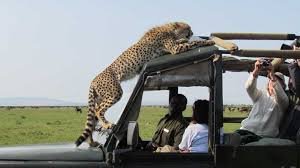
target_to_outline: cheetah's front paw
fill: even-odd
[[[102,123],[102,129],[108,129],[112,128],[113,124],[111,123]]]
[[[206,40],[206,43],[208,46],[215,45],[215,42],[212,40]]]
[[[215,42],[211,40],[202,40],[198,41],[193,41],[194,45],[194,47],[200,47],[207,46],[211,46],[215,44]]]

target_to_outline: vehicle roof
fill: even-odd
[[[151,72],[161,70],[174,66],[191,62],[202,60],[204,60],[210,57],[218,50],[218,48],[214,46],[209,46],[207,47],[201,47],[181,53],[174,55],[170,54],[160,57],[157,58],[150,61],[144,66],[143,71],[144,72]]]
[[[167,89],[171,87],[186,86],[205,86],[209,87],[213,78],[213,63],[214,56],[218,48],[213,46],[207,47],[201,47],[182,53],[174,55],[166,55],[153,60],[146,64],[142,72],[146,78],[144,83],[145,87],[145,90],[156,90]]]

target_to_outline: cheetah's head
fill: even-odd
[[[178,40],[179,39],[190,39],[193,34],[193,33],[190,26],[187,24],[183,22],[176,22],[172,23],[172,24],[174,28],[174,32]]]

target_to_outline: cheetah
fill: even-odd
[[[212,40],[195,41],[189,42],[190,37],[193,35],[191,28],[188,24],[181,22],[173,22],[158,26],[153,28],[146,32],[140,40],[122,53],[116,60],[93,79],[90,86],[88,100],[88,111],[87,120],[84,131],[75,143],[78,146],[89,137],[89,144],[91,145],[95,144],[92,138],[92,133],[95,128],[95,123],[97,119],[104,130],[112,127],[112,123],[106,120],[104,116],[105,112],[114,104],[119,101],[123,93],[120,82],[134,77],[142,68],[144,64],[153,59],[171,52],[172,55],[180,53],[197,47],[214,45],[215,44]]]

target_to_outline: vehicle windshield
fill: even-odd
[[[123,94],[121,99],[115,104],[106,111],[105,116],[108,120],[114,124],[116,124],[118,121],[122,113],[125,108],[130,97],[133,91],[138,80],[138,77],[136,77],[132,79],[121,83],[121,86],[123,90]]]
[[[108,121],[112,122],[113,124],[117,124],[118,121],[121,116],[121,115],[124,110],[131,95],[138,80],[138,76],[132,79],[121,83],[121,86],[123,90],[123,94],[121,99],[115,104],[106,111],[105,116],[106,117]],[[104,144],[105,144],[107,137],[108,139],[109,133],[108,131],[100,132],[94,131],[93,135],[93,139],[103,145]],[[99,126],[97,123],[96,129],[100,127]]]

